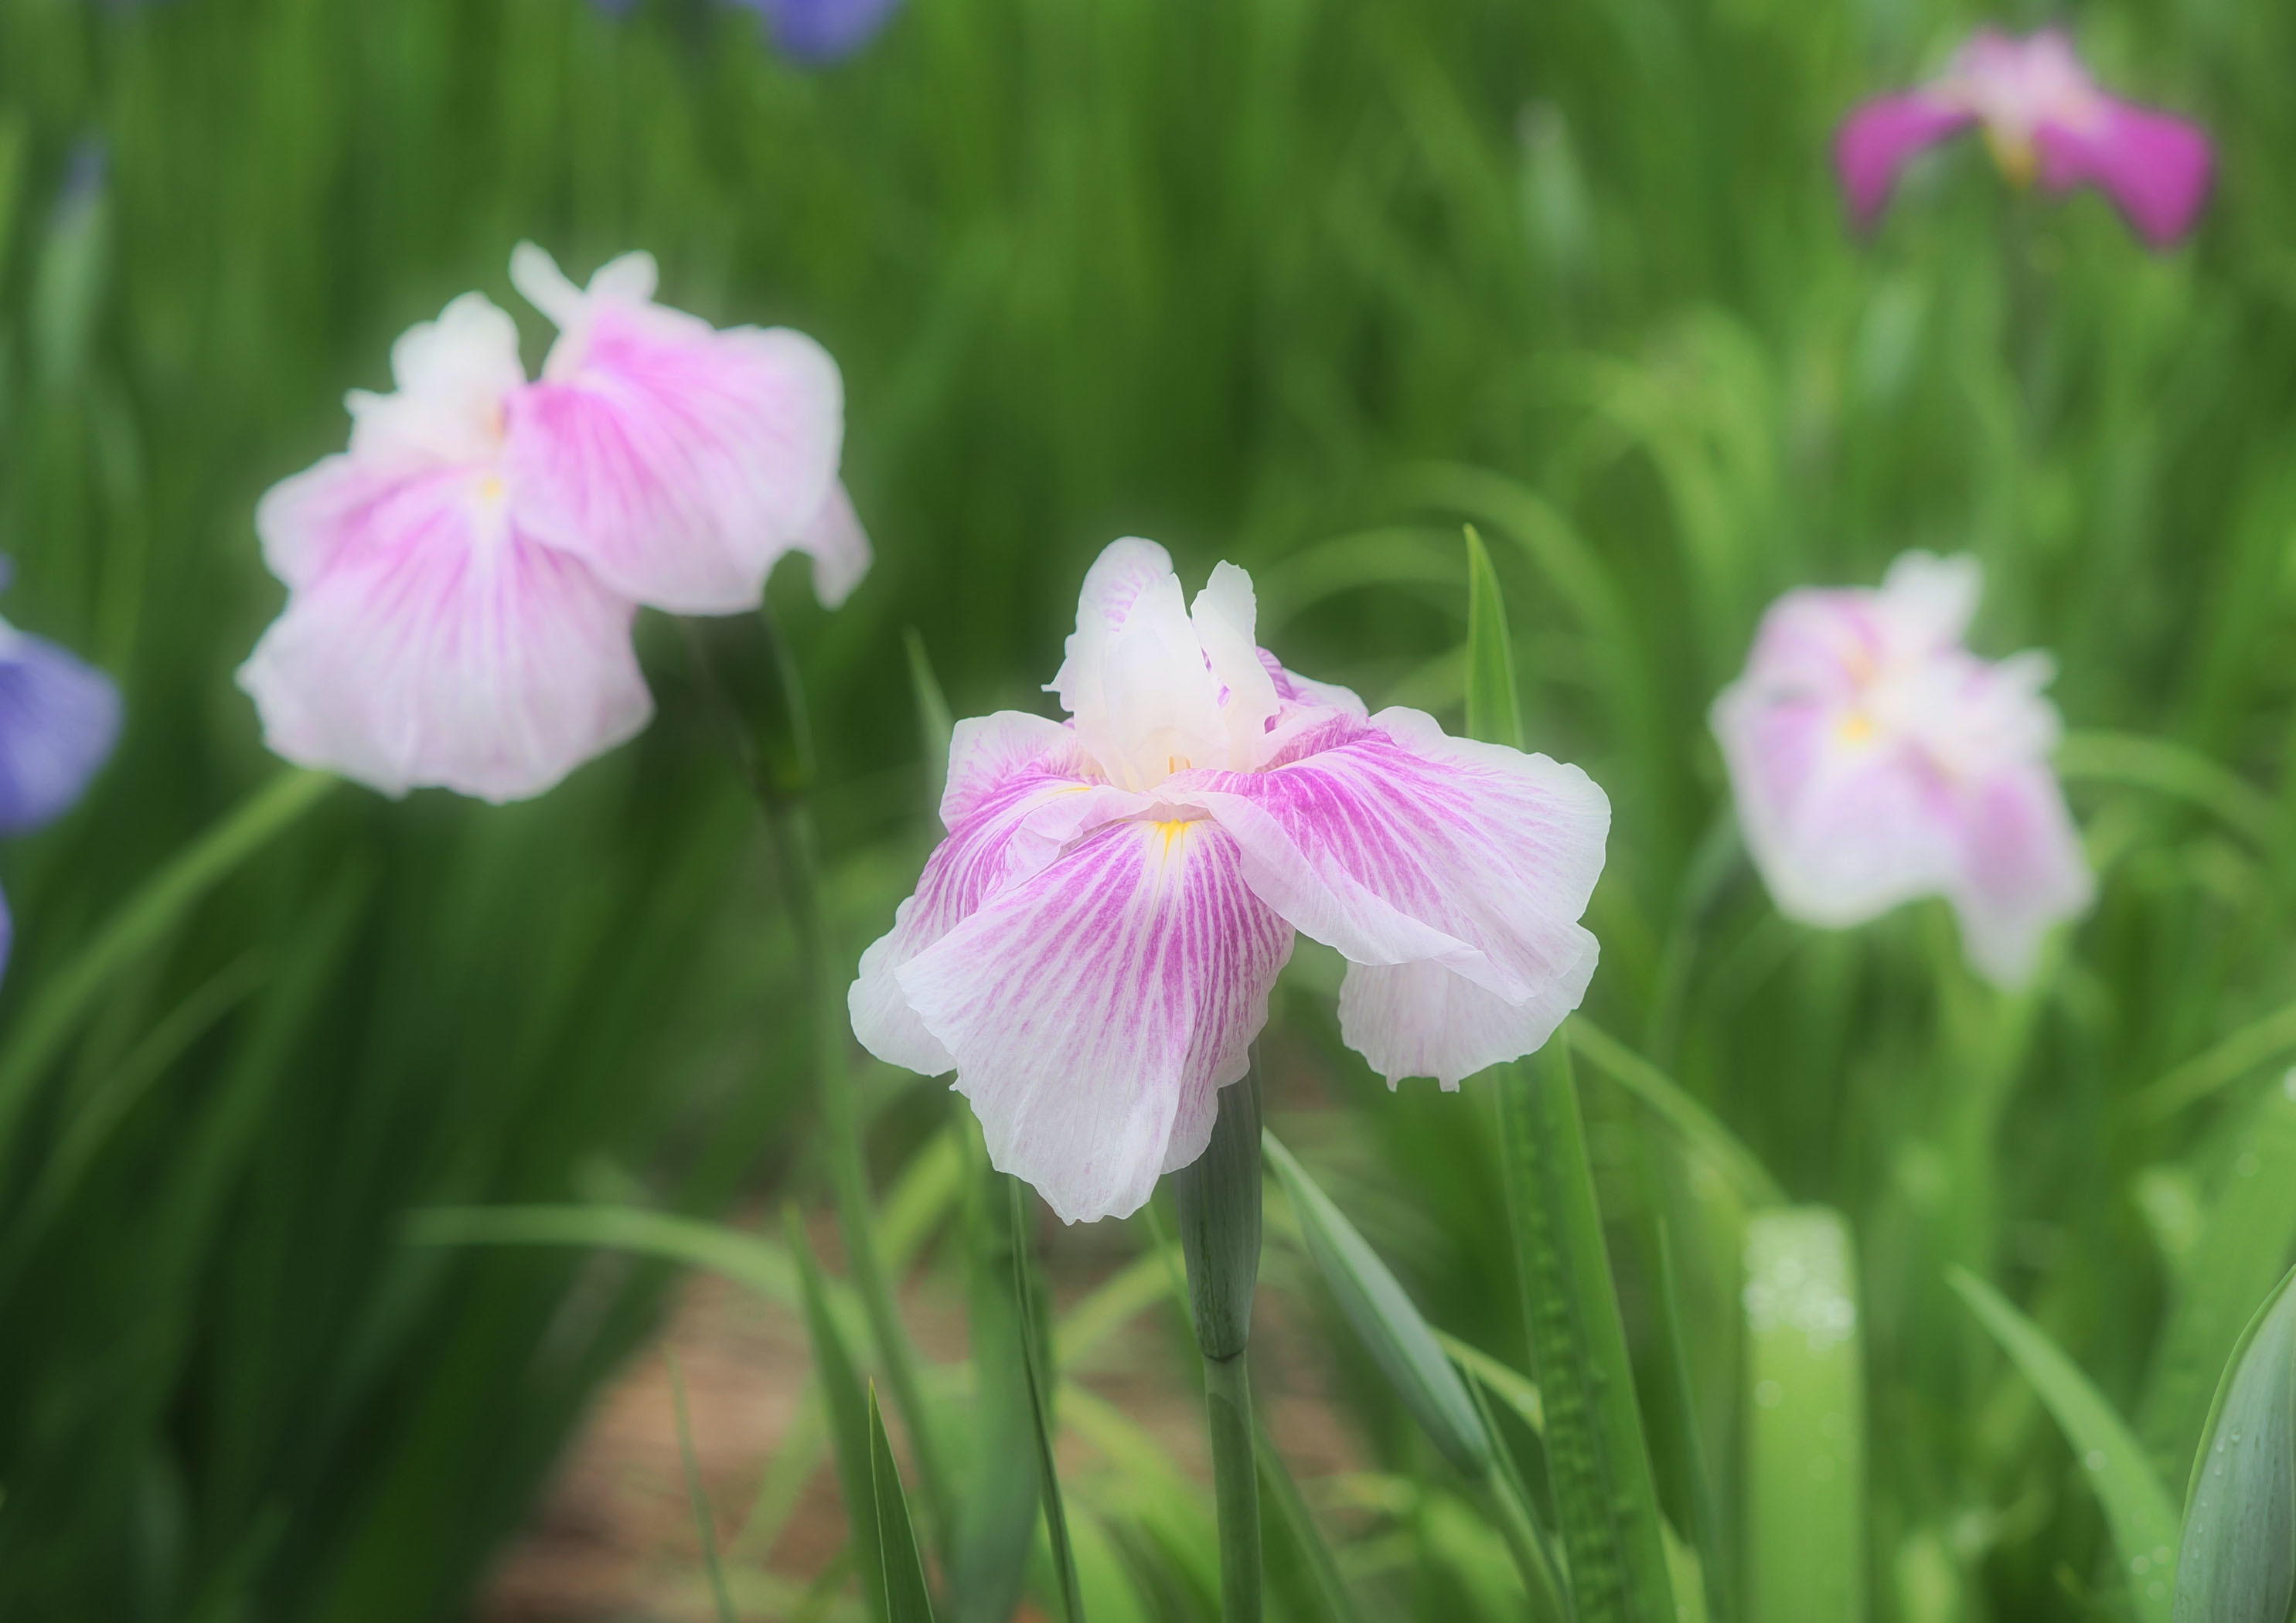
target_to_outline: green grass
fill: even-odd
[[[504,299],[509,246],[532,235],[579,271],[634,245],[661,257],[666,298],[722,320],[788,321],[830,345],[849,385],[848,473],[880,561],[851,604],[824,616],[791,569],[775,590],[813,697],[833,933],[848,958],[887,923],[927,837],[905,627],[915,627],[958,716],[1044,701],[1085,562],[1118,533],[1165,540],[1190,576],[1229,556],[1261,580],[1264,639],[1297,668],[1463,720],[1470,520],[1509,599],[1526,735],[1596,775],[1617,807],[1589,1020],[1687,1097],[1654,1113],[1581,1067],[1594,1156],[1669,1512],[1690,1524],[1676,1460],[1705,1458],[1725,1542],[1738,1537],[1739,1201],[1677,1126],[1718,1119],[1794,1202],[1838,1209],[1857,1242],[1870,1478],[1866,1578],[1876,1619],[2128,1617],[2104,1517],[2044,1406],[1946,1283],[1962,1266],[2006,1293],[2182,1481],[2226,1353],[2296,1241],[2242,1157],[2288,1152],[2267,1097],[2288,1056],[2235,1048],[2210,1094],[2165,1117],[2129,1101],[2295,995],[2296,201],[2282,181],[2296,137],[2296,12],[2267,0],[2083,5],[2082,44],[2109,79],[2204,118],[2222,143],[2221,186],[2195,245],[2152,256],[2093,197],[2056,205],[2009,192],[1973,143],[1923,167],[1869,243],[1844,234],[1824,145],[1846,105],[1931,65],[1978,10],[1809,1],[916,0],[873,51],[816,77],[774,61],[743,15],[660,0],[619,25],[577,0],[182,0],[149,9],[0,0],[0,545],[19,565],[7,617],[90,652],[125,685],[128,733],[86,806],[0,857],[18,939],[0,996],[0,1065],[23,1068],[24,1110],[0,1148],[0,1616],[407,1622],[455,1615],[595,1389],[654,1322],[667,1267],[611,1255],[407,1245],[414,1208],[603,1201],[711,1217],[742,1188],[816,1188],[800,984],[762,829],[717,744],[671,627],[641,626],[661,716],[646,736],[537,803],[505,809],[336,788],[73,989],[122,909],[275,772],[229,674],[280,602],[250,533],[259,491],[342,440],[341,390],[383,382],[390,339],[470,286]],[[1937,907],[1834,937],[1783,924],[1718,826],[1723,786],[1702,718],[1772,594],[1804,579],[1866,582],[1907,545],[1975,551],[1988,570],[1981,647],[2054,649],[2070,727],[2152,742],[2087,750],[2073,796],[2103,877],[2101,902],[2030,997],[2002,1000],[1968,978]],[[1306,953],[1267,1040],[1272,1118],[1439,1329],[1522,1369],[1496,1137],[1484,1101],[1380,1088],[1342,1047]],[[1515,1568],[1329,1306],[1339,1379],[1379,1464],[1380,1510],[1328,1522],[1365,1616],[1502,1615]],[[1135,1469],[1074,1481],[1088,1613],[1201,1616],[1185,1481]],[[898,1092],[873,1138],[882,1187],[948,1109],[927,1086]],[[1660,1405],[1669,1295],[1692,1348],[1682,1404]],[[76,143],[107,148],[108,185],[59,209]]]

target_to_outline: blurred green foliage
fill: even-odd
[[[1461,720],[1470,520],[1511,598],[1526,735],[1603,783],[1617,809],[1590,1016],[1729,1125],[1796,1200],[1840,1209],[1858,1242],[1872,1480],[1865,1573],[1878,1619],[2125,1617],[2102,1514],[2046,1410],[1945,1283],[1952,1266],[1995,1282],[2067,1351],[2180,1484],[2226,1355],[2296,1240],[2276,1042],[2232,1046],[2206,1097],[2163,1117],[2128,1100],[2296,995],[2289,924],[2296,888],[2296,201],[2279,180],[2296,138],[2296,12],[2270,0],[2088,1],[2070,20],[2107,82],[2202,118],[2221,142],[2220,192],[2194,247],[2154,257],[2093,196],[2056,204],[2010,191],[1972,142],[1921,166],[1870,243],[1845,235],[1824,153],[1842,110],[1931,66],[1984,12],[1914,1],[915,0],[873,51],[819,77],[774,61],[743,14],[664,0],[617,24],[579,0],[183,0],[153,8],[0,0],[0,545],[20,566],[9,618],[87,651],[122,680],[131,718],[119,756],[79,813],[0,855],[19,932],[0,1000],[0,1063],[27,1066],[28,1107],[0,1151],[0,1615],[56,1619],[406,1620],[455,1615],[602,1379],[652,1324],[665,1274],[622,1257],[405,1245],[411,1208],[598,1199],[707,1216],[793,1163],[811,1118],[802,1002],[764,836],[665,624],[640,633],[663,713],[648,734],[540,802],[504,809],[339,788],[142,937],[51,1045],[12,1062],[11,1047],[152,879],[275,774],[229,674],[280,602],[250,533],[258,492],[342,441],[341,390],[383,384],[390,339],[472,285],[503,298],[509,245],[532,235],[579,271],[634,245],[657,252],[673,303],[814,332],[846,366],[849,480],[881,557],[833,619],[786,572],[774,591],[814,698],[834,932],[849,955],[885,926],[926,837],[904,627],[915,626],[959,716],[1044,701],[1085,561],[1119,532],[1256,571],[1263,639],[1298,669]],[[2032,995],[2004,1000],[1968,979],[1936,907],[1835,938],[1782,923],[1733,847],[1703,714],[1774,593],[1805,579],[1866,582],[1907,545],[1976,552],[1988,570],[1980,647],[2054,649],[2103,901]],[[1490,1118],[1478,1097],[1380,1089],[1337,1042],[1326,960],[1303,949],[1267,1043],[1273,1119],[1443,1331],[1522,1367]],[[1734,1537],[1741,1205],[1653,1115],[1590,1080],[1589,1124],[1669,1514],[1692,1528],[1702,1482]],[[1391,1615],[1502,1616],[1521,1599],[1502,1545],[1334,1316],[1341,1386],[1381,1468],[1357,1484],[1339,1569]],[[1115,1465],[1077,1484],[1078,1565],[1138,1616],[1201,1616],[1203,1521],[1116,1414],[1071,1389],[1061,1410]],[[864,1078],[887,1173],[946,1113],[939,1089]],[[1280,1246],[1269,1282],[1323,1300]]]

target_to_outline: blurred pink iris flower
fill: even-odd
[[[2035,179],[2054,193],[2089,184],[2103,189],[2149,243],[2166,247],[2190,231],[2207,198],[2215,166],[2208,136],[2192,122],[2109,96],[2090,78],[2063,31],[2046,30],[2021,37],[1984,29],[1960,48],[1941,77],[1910,92],[1873,99],[1853,111],[1837,134],[1833,155],[1841,183],[1860,225],[1870,225],[1888,201],[1902,168],[1919,152],[1970,127],[1980,127],[2005,175],[2021,185]]]
[[[869,546],[837,477],[842,435],[842,385],[835,363],[814,340],[789,330],[723,330],[653,302],[656,266],[644,253],[616,258],[578,290],[541,250],[521,243],[512,261],[513,284],[561,329],[537,381],[526,379],[512,317],[478,293],[463,295],[393,346],[394,394],[351,393],[351,446],[268,491],[256,515],[266,564],[290,589],[289,602],[240,671],[274,751],[302,765],[332,769],[392,795],[431,784],[497,802],[533,796],[644,726],[652,708],[630,640],[637,605],[715,615],[756,607],[773,562],[792,547],[812,554],[816,592],[833,606],[866,571]]]
[[[1206,1150],[1221,1088],[1242,1078],[1296,930],[1336,948],[1349,962],[1338,1005],[1343,1039],[1390,1080],[1431,1075],[1447,1090],[1471,1073],[1538,1049],[1582,996],[1596,963],[1596,941],[1578,922],[1603,865],[1610,809],[1604,794],[1578,768],[1511,749],[1449,737],[1424,713],[1395,708],[1373,716],[1352,693],[1295,676],[1256,644],[1256,600],[1246,571],[1222,562],[1189,609],[1164,548],[1130,538],[1111,545],[1087,575],[1066,659],[1053,684],[1068,721],[1010,711],[958,724],[940,813],[948,832],[888,934],[867,949],[849,1000],[856,1035],[880,1059],[931,1076],[950,1071],[980,1120],[994,1164],[1030,1182],[1068,1222],[1128,1214],[1146,1201],[1160,1174],[1188,1165]]]
[[[2032,651],[1994,663],[1969,652],[1961,641],[1977,606],[1982,577],[1974,559],[1911,553],[1896,561],[1879,590],[1796,589],[1774,604],[1763,619],[1745,674],[1720,695],[1711,713],[1746,841],[1781,913],[1829,929],[1856,926],[1916,897],[1943,896],[1956,913],[1967,956],[1985,977],[2011,987],[2030,979],[2047,930],[2087,908],[2095,886],[2050,759],[2061,725],[2043,690],[2054,676],[2050,658]]]

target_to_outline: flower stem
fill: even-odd
[[[1226,1623],[1259,1623],[1261,1614],[1260,1534],[1254,1432],[1246,1357],[1240,1352],[1228,1358],[1204,1358],[1204,1378],[1218,1524],[1223,1619]]]
[[[1256,1048],[1246,1078],[1222,1090],[1214,1130],[1204,1155],[1172,1176],[1180,1239],[1187,1273],[1191,1307],[1203,1367],[1218,1526],[1224,1623],[1259,1623],[1261,1614],[1261,1549],[1254,1428],[1245,1357],[1261,1245],[1262,1202],[1260,1078]]]
[[[769,614],[761,608],[756,614],[684,621],[698,672],[734,735],[735,753],[766,818],[797,941],[798,959],[812,1025],[815,1076],[823,1117],[833,1203],[853,1285],[865,1307],[890,1389],[907,1427],[937,1542],[946,1553],[953,1525],[940,1451],[918,1375],[917,1361],[878,1253],[856,1094],[846,1066],[848,1012],[821,896],[819,841],[808,799],[815,770],[803,692],[793,660]]]

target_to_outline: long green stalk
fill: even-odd
[[[908,1428],[937,1544],[947,1555],[953,1526],[947,1478],[931,1414],[925,1402],[914,1353],[878,1252],[856,1096],[846,1065],[848,1012],[821,896],[819,840],[808,798],[813,775],[812,747],[801,684],[792,657],[769,615],[761,609],[756,615],[685,622],[697,665],[734,730],[737,753],[766,818],[791,919],[814,1036],[815,1080],[822,1111],[833,1203],[854,1289],[864,1305],[890,1388]]]
[[[1257,1623],[1261,1615],[1262,1562],[1255,1438],[1246,1357],[1262,1236],[1261,1111],[1257,1051],[1246,1078],[1223,1090],[1212,1137],[1203,1156],[1172,1176],[1196,1336],[1202,1359],[1219,1538],[1224,1623]]]

